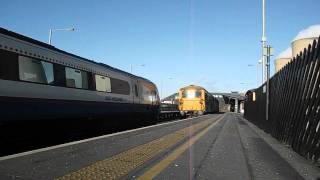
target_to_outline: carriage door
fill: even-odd
[[[133,84],[132,82],[133,86],[132,88],[133,96],[133,103],[136,104],[140,104],[140,95],[141,97],[139,89],[139,84],[138,80],[133,80]]]

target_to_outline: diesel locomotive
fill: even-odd
[[[218,100],[202,87],[193,85],[192,85],[179,89],[179,109],[182,116],[189,114],[197,115],[201,115],[207,113],[212,113],[219,112],[219,104]]]

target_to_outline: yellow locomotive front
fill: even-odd
[[[204,89],[198,86],[191,85],[180,89],[179,92],[179,109],[182,116],[184,116],[188,114],[195,114],[202,115],[205,111],[206,107],[205,106],[205,93]]]

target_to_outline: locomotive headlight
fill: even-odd
[[[195,90],[188,90],[187,93],[187,97],[190,98],[195,98]]]

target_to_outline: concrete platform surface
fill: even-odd
[[[272,138],[244,119],[240,114],[228,113],[224,114],[212,114],[138,129],[66,144],[0,158],[0,179],[225,179],[229,180],[236,179],[288,179],[292,180],[305,179],[315,179],[320,177],[320,170]]]

